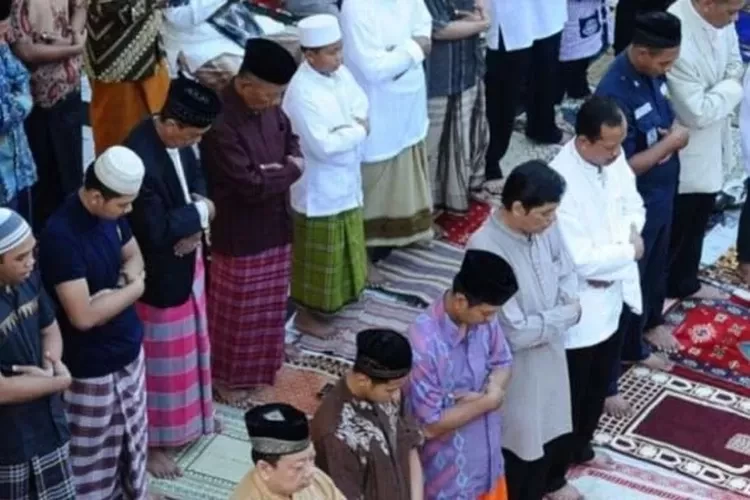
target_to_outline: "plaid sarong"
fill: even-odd
[[[290,258],[290,245],[284,245],[266,250],[256,255],[240,257],[212,253],[208,299],[209,325],[212,350],[212,370],[214,382],[228,389],[250,389],[274,383],[276,372],[281,368],[284,358],[285,323],[291,263]]]
[[[135,361],[115,372],[101,377],[74,380],[64,395],[65,408],[71,431],[71,460],[76,486],[78,500],[106,500],[124,497],[135,500],[146,500],[148,486],[146,470],[147,446],[147,425],[144,356],[142,351]]]
[[[356,301],[364,288],[367,276],[367,259],[364,232],[363,212],[360,207],[339,214],[323,217],[307,217],[301,214],[295,213],[293,218],[294,228],[292,267],[291,296],[298,305],[317,312],[334,313],[350,302]]]
[[[67,443],[61,447],[41,457],[34,457],[25,463],[10,465],[0,465],[0,500],[75,500],[76,496],[69,457],[69,447]],[[7,429],[3,432],[13,432],[13,429]]]

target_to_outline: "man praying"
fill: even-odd
[[[502,451],[502,419],[500,409],[506,396],[511,372],[511,353],[497,318],[500,307],[517,292],[518,286],[513,270],[507,262],[495,254],[480,250],[468,250],[451,289],[433,303],[410,327],[409,335],[414,351],[414,366],[408,386],[407,397],[410,409],[423,429],[426,441],[420,450],[425,480],[425,500],[458,499],[507,500]]]

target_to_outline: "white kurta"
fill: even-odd
[[[347,68],[342,66],[331,75],[323,75],[312,68],[307,62],[303,62],[289,84],[281,106],[290,120],[294,131],[299,137],[305,165],[302,176],[291,188],[291,204],[295,211],[313,217],[332,215],[362,206],[363,200],[361,172],[361,149],[367,135],[365,128],[356,122],[355,118],[366,119],[368,115],[368,102],[367,97]]]
[[[487,42],[489,49],[498,50],[499,33],[502,33],[503,40],[506,51],[513,51],[531,47],[535,40],[544,39],[562,31],[568,15],[566,0],[487,0],[491,22],[490,28],[487,35]]]
[[[690,142],[679,154],[681,163],[679,193],[712,193],[720,191],[723,185],[724,164],[728,164],[732,149],[730,129],[730,116],[742,98],[742,88],[741,81],[744,69],[740,55],[737,35],[733,23],[719,30],[701,18],[690,0],[679,0],[668,9],[682,21],[682,41],[680,57],[667,75],[671,101],[678,120],[690,129]]]
[[[573,139],[567,143],[549,165],[566,179],[567,189],[557,211],[560,231],[577,271],[582,314],[580,322],[569,330],[565,346],[569,349],[588,347],[604,341],[616,331],[624,302],[638,315],[642,309],[642,303],[638,267],[635,258],[635,248],[629,241],[632,224],[640,234],[645,222],[645,211],[642,199],[637,190],[635,177],[622,152],[613,164],[600,168],[585,161],[578,152]],[[586,280],[614,282],[607,288],[594,288]]]
[[[741,141],[742,157],[743,164],[748,177],[750,177],[750,72],[746,72],[743,82],[743,97],[740,108],[739,121],[739,125]]]
[[[432,37],[432,20],[423,0],[344,0],[340,17],[344,46],[344,53],[346,64],[367,95],[370,107],[370,134],[365,143],[363,160],[368,163],[384,161],[395,157],[405,149],[414,145],[425,139],[429,125],[427,111],[426,80],[422,63],[425,55],[413,37]]]

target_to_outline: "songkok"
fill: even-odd
[[[249,73],[266,82],[278,85],[287,85],[297,69],[297,63],[291,54],[281,45],[273,41],[261,38],[251,38],[246,42],[244,58],[239,73]]]
[[[22,244],[31,233],[31,228],[27,221],[20,215],[16,212],[8,208],[0,207],[0,255],[4,254],[12,250]]]
[[[357,337],[357,353],[354,367],[355,371],[376,379],[393,380],[407,376],[412,369],[412,350],[408,340],[402,335],[395,331],[384,329],[369,329],[360,332]]]
[[[504,259],[493,253],[481,250],[468,250],[465,254],[460,270],[455,279],[468,295],[482,303],[500,307],[518,291],[518,285],[514,271]]]
[[[126,147],[120,146],[112,146],[106,150],[97,158],[93,166],[96,177],[105,187],[122,196],[133,196],[138,194],[142,183],[145,172],[144,164],[139,156],[133,151]]]
[[[179,77],[171,81],[166,103],[162,111],[163,115],[170,117],[189,127],[205,128],[211,125],[221,109],[221,101],[218,95],[211,89],[195,81],[191,80],[180,73]]]
[[[335,43],[341,40],[341,33],[338,20],[335,16],[328,14],[320,14],[305,18],[298,23],[300,46],[304,48],[318,48],[327,46]]]
[[[634,32],[632,40],[633,45],[641,46],[653,49],[663,49],[679,47],[681,42],[681,24],[680,19],[671,13],[658,11],[642,13],[635,17]]]
[[[245,422],[253,451],[268,455],[287,455],[297,453],[306,450],[310,444],[309,426],[307,416],[301,411],[290,405],[283,403],[272,403],[253,408],[245,413]]]

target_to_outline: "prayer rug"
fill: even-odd
[[[680,351],[671,357],[677,362],[691,369],[724,379],[743,387],[750,395],[750,310],[729,300],[685,299],[680,302],[665,315],[666,324],[674,327],[674,335],[680,344]]]
[[[293,338],[293,343],[295,347],[307,352],[329,355],[341,360],[353,361],[356,354],[356,336],[359,331],[373,327],[388,328],[405,334],[409,326],[413,321],[423,310],[381,295],[376,292],[368,291],[359,302],[347,307],[338,314],[333,321],[333,326],[338,332],[326,340],[296,331],[292,321],[288,322],[287,330],[292,330],[288,338]]]
[[[737,253],[734,245],[723,254],[711,265],[701,268],[699,272],[700,278],[710,284],[731,292],[735,288],[742,288],[746,290],[750,289],[742,280],[736,270],[737,266]]]
[[[750,495],[750,398],[692,379],[690,371],[677,366],[671,374],[637,366],[626,372],[620,380],[620,391],[632,404],[634,411],[632,416],[621,419],[603,415],[594,440],[596,444],[608,447],[620,453],[673,470],[706,484],[724,489],[740,495]]]
[[[616,499],[639,500],[667,499],[674,500],[739,500],[745,497],[713,487],[706,486],[683,475],[668,471],[656,466],[608,450],[608,454],[613,460],[613,466],[606,469],[598,467],[576,466],[569,471],[567,478],[588,500],[609,500]]]
[[[415,244],[408,247],[396,249],[386,258],[377,263],[378,268],[388,281],[385,285],[379,285],[378,289],[414,299],[419,306],[426,307],[452,286],[453,279],[460,267],[463,257],[464,250],[448,243],[439,241]]]
[[[457,214],[448,212],[444,212],[436,218],[435,222],[442,228],[442,238],[452,243],[461,247],[465,246],[469,238],[484,222],[491,212],[491,208],[488,204],[474,200],[471,200],[468,212],[464,214]]]

